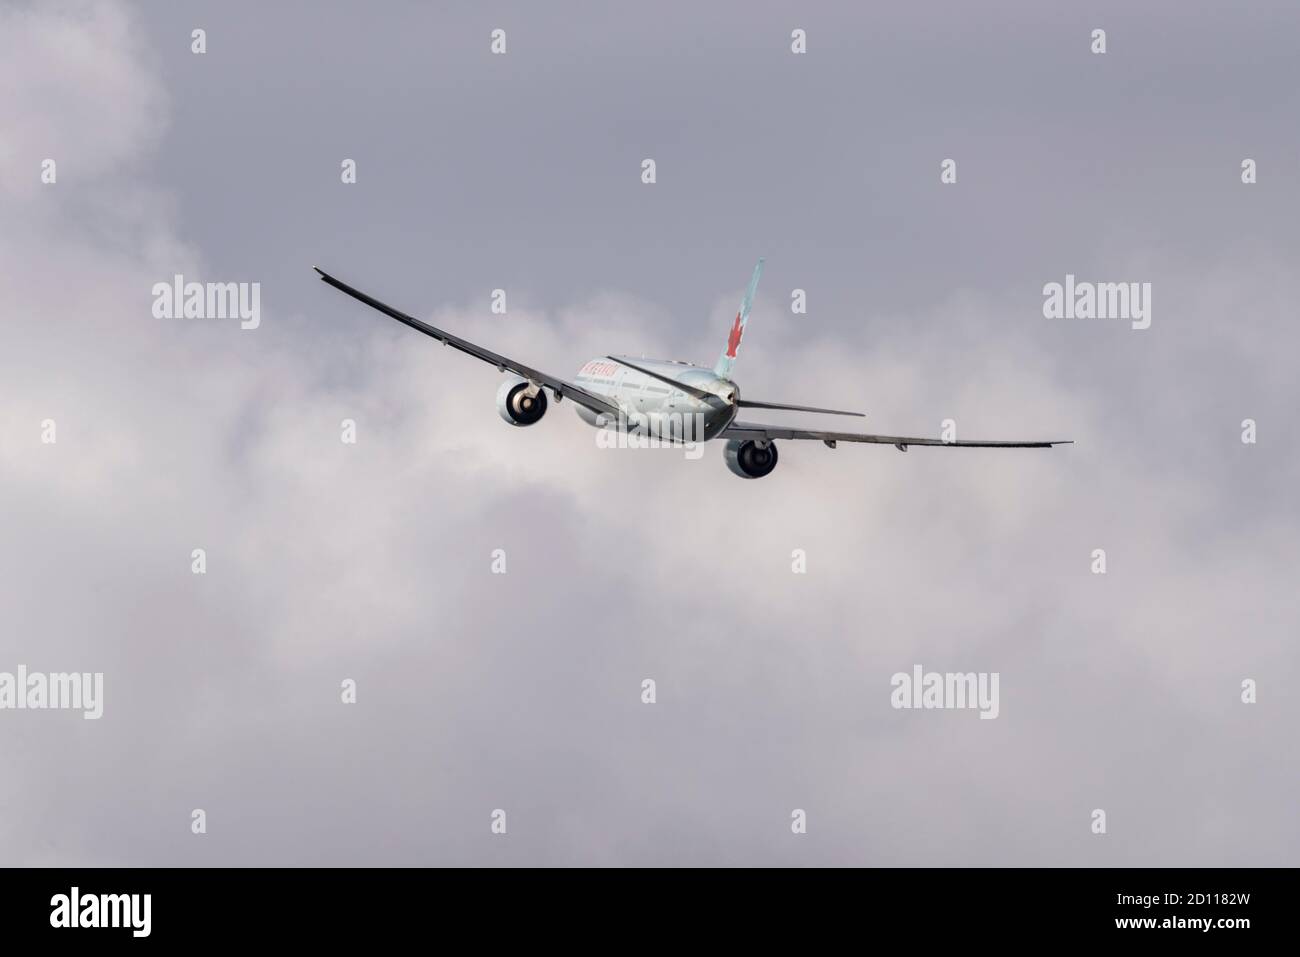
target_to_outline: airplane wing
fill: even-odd
[[[839,441],[848,442],[895,445],[902,452],[912,445],[937,446],[1014,448],[1043,448],[1063,444],[1072,444],[1072,440],[1034,441],[1003,441],[959,440],[947,442],[940,439],[812,430],[736,422],[732,422],[718,437],[725,439],[751,439],[764,440],[785,439],[820,440],[833,449]]]
[[[323,281],[382,313],[443,343],[497,367],[501,372],[510,371],[540,387],[550,388],[557,397],[563,396],[595,412],[618,416],[619,407],[607,399],[564,380],[544,373],[484,348],[403,313],[342,282],[317,267],[313,267]]]

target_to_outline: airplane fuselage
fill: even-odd
[[[711,398],[701,398],[608,358],[595,358],[585,364],[573,381],[585,389],[609,399],[620,408],[622,421],[576,404],[575,411],[584,422],[598,428],[624,428],[636,431],[654,431],[659,437],[698,442],[714,438],[735,419],[739,389],[733,381],[720,377],[711,369],[671,360],[637,359],[636,364],[677,382],[711,393]]]

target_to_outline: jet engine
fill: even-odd
[[[531,387],[528,381],[513,375],[502,383],[497,392],[497,408],[502,419],[511,425],[520,427],[534,424],[542,418],[547,408],[547,399],[544,391],[540,389],[533,395],[529,395]]]
[[[778,461],[777,448],[773,442],[748,439],[732,439],[726,443],[724,455],[727,466],[732,473],[746,479],[754,479],[763,477],[771,473]]]

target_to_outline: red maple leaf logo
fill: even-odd
[[[743,333],[741,314],[738,312],[733,325],[729,334],[727,347],[726,356],[730,358],[735,358]]]

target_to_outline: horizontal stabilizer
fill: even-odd
[[[643,374],[663,382],[677,389],[698,399],[707,400],[719,398],[715,394],[635,364],[625,359],[610,355],[606,357],[611,360]]]
[[[741,408],[754,408],[797,411],[816,413],[865,417],[864,413],[787,404],[772,403],[742,399],[737,401],[736,405]]]

